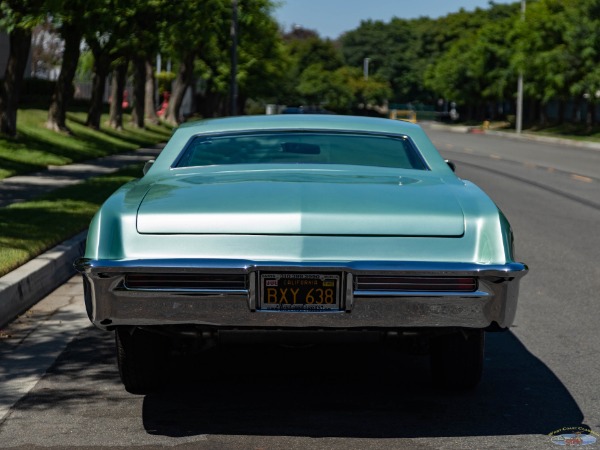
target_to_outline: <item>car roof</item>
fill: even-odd
[[[211,133],[227,133],[286,130],[337,131],[343,131],[402,135],[407,136],[414,142],[427,164],[432,170],[449,175],[453,174],[423,130],[419,125],[403,121],[371,117],[337,115],[303,114],[291,114],[287,115],[272,115],[240,116],[223,118],[207,119],[185,123],[178,127],[150,170],[150,175],[168,171],[183,149],[194,136]]]
[[[183,124],[180,128],[197,133],[211,132],[244,131],[250,131],[270,129],[297,129],[359,131],[410,135],[420,128],[419,126],[408,122],[380,118],[353,116],[310,114],[300,115],[269,115],[241,116],[211,119],[207,119]]]

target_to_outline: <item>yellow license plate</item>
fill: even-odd
[[[341,277],[340,273],[330,274],[279,273],[260,273],[260,302],[259,309],[264,310],[287,311],[327,311],[340,309],[340,284]]]

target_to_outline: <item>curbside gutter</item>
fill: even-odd
[[[21,266],[15,270],[0,278],[0,328],[4,327],[19,315],[25,312],[66,281],[76,273],[73,267],[73,261],[84,254],[87,230],[56,246],[43,254]]]

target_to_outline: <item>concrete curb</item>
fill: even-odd
[[[33,306],[76,273],[73,267],[73,261],[84,254],[87,230],[60,244],[29,262],[0,278],[0,329],[11,322],[14,318],[23,313]]]

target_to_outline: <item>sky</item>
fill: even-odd
[[[346,0],[279,0],[280,6],[275,11],[275,17],[287,32],[295,25],[318,31],[321,37],[335,39],[344,32],[357,28],[362,20],[370,19],[388,21],[394,16],[405,19],[410,19],[425,16],[433,18],[444,16],[449,13],[456,12],[462,8],[471,11],[478,7],[487,9],[490,0]],[[495,3],[514,3],[520,0],[495,0]]]

